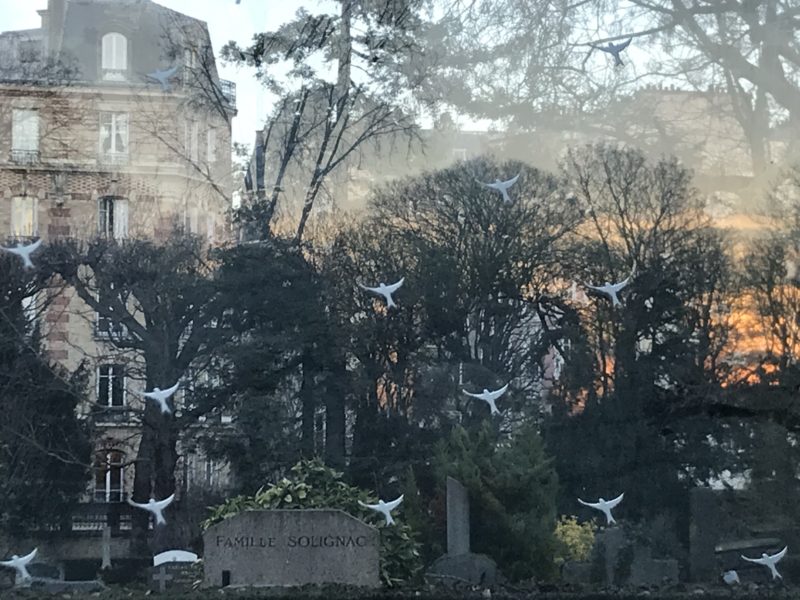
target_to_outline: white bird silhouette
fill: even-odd
[[[42,240],[40,239],[35,242],[25,245],[19,243],[14,247],[9,247],[1,246],[1,248],[6,251],[17,255],[22,258],[25,268],[28,269],[35,267],[29,256],[38,249],[42,245]]]
[[[140,393],[140,395],[148,399],[154,400],[161,408],[162,413],[172,413],[167,401],[179,388],[180,383],[176,382],[172,387],[164,390],[162,390],[158,387],[154,387],[153,391]]]
[[[584,284],[585,287],[598,293],[605,295],[611,300],[614,307],[619,306],[621,303],[618,297],[618,293],[628,286],[631,282],[635,272],[636,267],[635,264],[630,274],[626,279],[621,282],[613,284],[607,281],[603,286],[595,286]]]
[[[511,199],[508,193],[508,189],[516,183],[520,176],[519,174],[509,180],[503,181],[497,179],[492,183],[478,182],[485,186],[500,192],[505,202],[510,203]]]
[[[395,523],[395,522],[391,515],[391,511],[393,510],[403,502],[404,494],[392,501],[387,503],[382,500],[379,500],[378,504],[368,504],[358,501],[359,505],[383,514],[386,520],[385,523],[387,526]]]
[[[163,510],[173,502],[175,493],[160,501],[156,501],[151,497],[148,502],[144,504],[134,502],[128,498],[128,502],[131,506],[145,510],[151,513],[155,516],[155,521],[156,525],[165,525],[166,521],[163,516]]]
[[[732,570],[724,572],[722,577],[724,582],[728,585],[741,584],[737,571]]]
[[[395,283],[388,286],[381,282],[378,287],[368,287],[359,283],[358,285],[363,289],[378,295],[384,296],[386,300],[388,309],[389,308],[397,306],[393,300],[392,294],[404,284],[404,277]]]
[[[27,565],[35,558],[38,549],[34,547],[34,550],[27,555],[22,557],[20,557],[16,554],[12,556],[10,560],[0,561],[0,566],[16,569],[16,582],[18,583],[28,581],[32,578],[31,577],[27,569]]]
[[[177,73],[179,66],[176,65],[166,70],[158,70],[147,74],[147,77],[157,80],[162,85],[162,91],[167,92],[171,90],[171,86],[168,79],[172,78]]]
[[[610,54],[614,57],[615,67],[625,66],[620,57],[620,53],[628,47],[632,40],[632,37],[626,41],[616,45],[610,42],[605,46],[600,46],[592,44],[593,49],[594,48]]]
[[[593,508],[602,512],[606,515],[608,525],[612,524],[616,522],[611,513],[611,509],[617,506],[623,499],[625,493],[621,493],[617,498],[607,501],[600,497],[596,503],[589,503],[578,498],[578,501],[582,504],[588,507]]]
[[[765,566],[770,570],[773,579],[782,579],[782,577],[776,568],[776,565],[786,554],[788,547],[787,545],[783,550],[773,555],[769,555],[763,552],[761,558],[754,559],[746,557],[742,554],[741,558],[747,561]]]
[[[466,390],[462,390],[464,394],[487,402],[490,408],[490,414],[500,414],[500,411],[497,409],[495,401],[507,391],[509,384],[503,385],[503,387],[493,391],[489,391],[488,389],[484,389],[482,393],[477,394],[468,392]]]

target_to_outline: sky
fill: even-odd
[[[247,46],[255,32],[273,29],[292,18],[299,7],[306,6],[313,9],[319,4],[312,0],[242,0],[238,6],[234,0],[156,0],[156,3],[198,19],[205,21],[208,25],[215,52],[231,39]],[[252,145],[255,132],[263,124],[264,116],[269,107],[267,95],[261,92],[260,86],[255,80],[253,71],[224,65],[218,62],[221,77],[237,83],[237,102],[238,114],[233,123],[233,141]],[[0,31],[39,28],[41,20],[36,11],[47,7],[47,0],[0,0]]]

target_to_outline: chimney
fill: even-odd
[[[47,9],[39,11],[42,21],[43,36],[44,40],[46,54],[57,54],[60,50],[63,32],[67,0],[48,0],[48,5]]]

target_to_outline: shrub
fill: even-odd
[[[597,527],[594,522],[590,521],[580,524],[575,516],[562,515],[557,522],[554,534],[557,546],[555,558],[555,562],[558,567],[566,561],[587,561],[591,554],[595,539],[595,534]]]
[[[471,531],[474,551],[485,553],[497,561],[499,567],[511,580],[521,580],[535,576],[541,579],[552,579],[555,575],[554,563],[556,511],[555,506],[558,481],[550,460],[545,453],[543,443],[537,431],[531,427],[523,427],[509,440],[499,444],[499,436],[489,422],[485,422],[472,436],[464,428],[456,427],[447,442],[439,446],[436,461],[438,474],[442,482],[448,474],[458,480],[469,490]]]
[[[218,522],[247,510],[272,509],[304,509],[325,508],[338,509],[360,518],[376,527],[380,534],[380,569],[382,582],[389,587],[412,578],[420,571],[419,548],[411,527],[399,520],[392,526],[386,526],[383,516],[359,505],[358,501],[372,504],[377,502],[377,498],[361,489],[349,485],[342,480],[342,474],[325,466],[319,459],[299,461],[290,471],[290,475],[250,496],[245,495],[232,498],[212,509],[211,515],[203,523],[203,530]]]

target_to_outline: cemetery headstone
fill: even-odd
[[[181,550],[168,550],[154,556],[153,561],[153,566],[158,566],[164,563],[171,563],[175,562],[186,563],[193,563],[198,561],[198,558],[197,554],[187,551]]]
[[[469,497],[466,488],[457,480],[448,476],[446,481],[447,525],[447,554],[452,556],[470,553]]]
[[[498,577],[496,563],[488,556],[470,552],[470,513],[468,492],[462,484],[449,476],[446,481],[447,501],[447,553],[439,558],[427,569],[426,576],[430,581],[442,583],[449,586],[454,586],[463,583],[474,585],[493,585]]]
[[[111,528],[108,526],[104,526],[102,534],[102,547],[101,551],[102,555],[101,564],[101,569],[110,569],[112,565],[111,562]]]
[[[202,579],[202,569],[195,562],[166,562],[150,568],[150,589],[155,592],[163,593],[168,591],[172,592],[189,591],[193,589],[196,583]]]
[[[370,587],[379,586],[379,535],[377,530],[350,515],[338,510],[277,510],[247,511],[224,520],[208,528],[204,534],[204,567],[206,584],[213,586],[300,586],[310,584],[340,584]]]
[[[695,488],[690,491],[689,565],[689,573],[691,580],[695,582],[708,581],[716,581],[719,576],[715,553],[715,548],[719,539],[720,528],[718,522],[718,516],[720,509],[717,494],[711,488]]]

